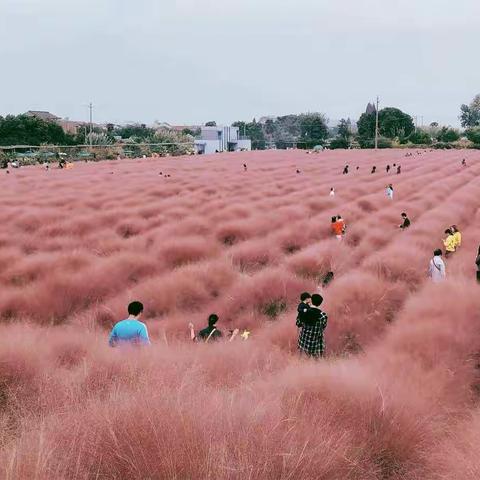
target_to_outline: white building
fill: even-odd
[[[195,139],[195,147],[198,154],[209,154],[218,152],[231,151],[251,150],[251,140],[240,135],[239,127],[218,126],[210,127],[201,127],[201,131],[200,138]]]

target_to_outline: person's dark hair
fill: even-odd
[[[480,246],[479,244],[478,251],[478,255],[480,255]]]
[[[434,256],[442,256],[442,250],[440,249],[436,249],[434,252]]]
[[[323,301],[323,297],[319,294],[313,294],[312,297],[312,304],[315,306],[319,306],[321,305]]]
[[[407,217],[407,215],[404,211],[401,215],[403,217]]]
[[[458,232],[458,229],[456,225],[452,225],[451,228],[452,231],[454,232]]]
[[[144,308],[143,304],[141,302],[137,301],[132,301],[128,306],[128,314],[130,315],[137,316],[141,313],[143,312]]]
[[[341,215],[337,215],[337,219],[342,219]]]
[[[331,222],[334,223],[335,223],[337,219],[338,218],[334,216],[331,218]]]
[[[300,298],[302,302],[310,298],[311,298],[311,297],[310,293],[306,292],[303,292],[300,297]]]
[[[218,315],[214,314],[210,314],[208,320],[208,325],[211,327],[215,325],[219,318]]]
[[[452,233],[451,229],[446,229],[444,233],[446,234],[450,234],[449,235]]]

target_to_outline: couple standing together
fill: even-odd
[[[319,308],[323,301],[323,297],[319,294],[310,295],[308,292],[303,292],[300,298],[301,301],[297,309],[297,316],[296,325],[301,329],[299,334],[298,343],[298,348],[300,352],[315,358],[323,357],[325,349],[324,336],[324,331],[327,325],[328,315]]]

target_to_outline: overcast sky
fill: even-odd
[[[174,124],[197,124],[210,120],[222,123],[262,116],[315,111],[324,112],[329,118],[358,117],[364,110],[367,102],[379,95],[383,106],[397,106],[427,123],[434,121],[457,126],[460,104],[469,102],[480,90],[480,72],[478,52],[480,41],[480,0],[86,0],[0,0],[0,114],[22,113],[28,110],[47,110],[60,116],[78,120],[87,119],[89,100],[95,104],[94,117],[97,122],[164,121]]]

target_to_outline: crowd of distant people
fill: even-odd
[[[299,352],[313,358],[323,357],[325,353],[324,333],[327,327],[328,315],[320,308],[323,302],[323,297],[318,293],[312,294],[305,292],[300,295],[300,302],[297,308],[296,326],[299,330],[297,345]],[[127,305],[128,317],[114,325],[109,337],[109,345],[115,347],[124,344],[131,344],[150,345],[147,327],[140,319],[144,310],[143,304],[137,300]],[[462,235],[457,225],[452,225],[445,230],[445,237],[441,239],[444,249],[439,248],[435,250],[429,263],[428,274],[432,281],[437,283],[446,279],[446,266],[443,258],[448,258],[460,249],[462,242]],[[196,332],[193,323],[188,323],[190,339],[195,342],[202,342],[207,343],[226,338],[230,343],[237,338],[247,340],[250,336],[251,332],[246,329],[242,331],[237,328],[230,330],[225,334],[218,326],[219,318],[217,314],[213,313],[209,315],[206,327]],[[331,218],[331,230],[337,240],[342,241],[345,237],[347,228],[345,220],[339,214]],[[402,212],[398,229],[405,230],[411,226],[411,221],[406,212]],[[4,160],[0,166],[9,173],[8,168],[20,168],[18,162],[8,162]],[[476,275],[477,281],[480,285],[480,246],[479,246],[475,262],[477,270]],[[322,283],[322,287],[327,287],[334,277],[334,272],[327,272]],[[385,188],[385,192],[388,199],[393,201],[394,188],[391,182]],[[58,162],[58,169],[65,169],[70,165],[61,157]],[[397,174],[401,174],[401,166],[394,163],[393,167]],[[331,187],[329,197],[335,197],[336,193],[335,187]],[[349,164],[344,167],[342,174],[349,175]],[[377,166],[372,166],[371,174],[377,173]],[[388,174],[392,168],[388,163],[385,169]],[[466,160],[462,159],[461,165],[467,167]],[[247,163],[243,165],[244,172],[248,171]],[[169,177],[171,176],[160,172],[161,176]],[[45,163],[44,168],[49,169],[49,164]],[[302,173],[298,168],[296,174]],[[406,156],[414,155],[408,152]],[[358,165],[355,170],[360,170]]]

